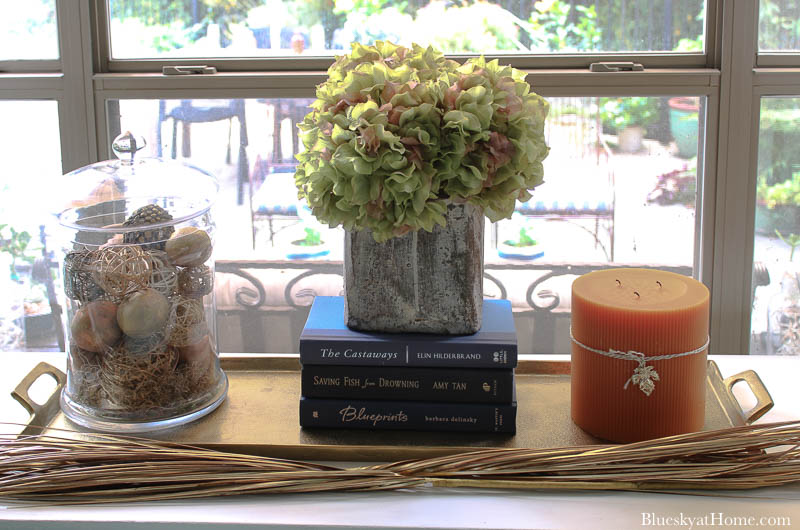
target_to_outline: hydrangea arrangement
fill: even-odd
[[[529,190],[543,182],[542,162],[549,150],[544,140],[544,122],[550,107],[546,101],[531,91],[523,72],[482,58],[472,58],[462,65],[432,48],[415,45],[410,49],[379,41],[374,47],[353,43],[351,54],[338,57],[328,71],[328,80],[317,87],[317,98],[300,126],[305,151],[297,155],[299,161],[295,178],[299,193],[320,221],[350,230],[370,229],[378,243],[417,229],[432,230],[437,223],[443,225],[448,202],[468,202],[480,207],[491,221],[511,217],[517,199],[524,201],[531,197]]]

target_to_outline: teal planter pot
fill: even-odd
[[[687,158],[692,158],[697,156],[698,152],[698,126],[699,104],[698,98],[692,97],[676,97],[668,99],[668,103],[670,108],[670,126],[672,135],[675,140],[678,147],[680,156]]]

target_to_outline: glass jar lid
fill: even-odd
[[[216,178],[208,172],[184,162],[135,156],[147,144],[143,137],[126,132],[114,139],[112,149],[117,159],[104,161],[82,167],[65,175],[60,181],[56,195],[58,203],[53,209],[61,226],[88,232],[115,234],[138,229],[134,227],[128,228],[122,225],[130,215],[145,206],[156,205],[168,212],[171,217],[160,223],[149,223],[149,227],[155,229],[162,225],[176,225],[206,214],[215,201],[219,188]]]

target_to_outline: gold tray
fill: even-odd
[[[473,450],[477,448],[544,448],[602,443],[575,426],[570,417],[570,363],[566,361],[520,361],[516,374],[518,409],[516,435],[433,432],[380,431],[325,429],[300,429],[299,423],[300,367],[297,358],[261,356],[226,356],[220,360],[230,382],[228,396],[216,411],[190,424],[145,435],[149,438],[187,444],[224,451],[303,460],[388,461],[437,456]],[[773,407],[773,401],[756,372],[748,371],[723,379],[716,364],[708,361],[705,431],[752,423]],[[45,426],[45,433],[73,436],[79,438],[89,431],[68,421],[59,409],[58,398],[66,378],[61,371],[46,363],[40,363],[23,380],[11,395],[31,413],[31,419],[23,434],[36,434]],[[57,378],[58,386],[45,404],[39,406],[28,397],[28,388],[44,373]],[[747,382],[759,402],[751,411],[743,412],[730,388],[739,381]]]

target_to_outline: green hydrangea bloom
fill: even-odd
[[[549,152],[544,139],[544,124],[549,108],[547,101],[531,91],[522,72],[483,58],[469,59],[463,66],[432,48],[415,45],[410,49],[380,41],[374,47],[353,43],[351,54],[338,57],[328,71],[328,80],[317,87],[317,98],[300,126],[304,151],[297,155],[298,163],[295,178],[300,197],[306,200],[314,215],[321,221],[350,230],[369,228],[378,242],[419,229],[431,231],[436,224],[443,225],[448,202],[469,202],[480,207],[492,221],[511,217],[516,200],[530,199],[530,190],[543,182],[542,162]]]

